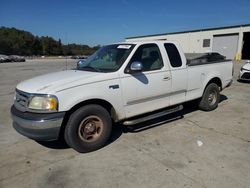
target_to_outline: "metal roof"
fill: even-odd
[[[216,27],[203,29],[189,30],[187,31],[173,32],[159,34],[147,35],[142,36],[128,37],[124,39],[133,39],[145,37],[150,37],[159,36],[166,35],[177,34],[188,33],[195,32],[206,31],[217,30],[228,29],[240,27],[245,27],[250,26],[250,24],[245,24],[241,25],[228,26],[222,27]]]

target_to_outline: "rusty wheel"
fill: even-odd
[[[87,152],[96,150],[104,146],[109,138],[111,134],[112,127],[112,123],[110,115],[106,109],[101,106],[97,105],[88,105],[82,107],[78,109],[73,113],[71,114],[67,124],[65,128],[64,136],[66,143],[74,149],[79,152]]]
[[[97,116],[92,115],[87,117],[81,122],[78,130],[78,134],[80,138],[84,141],[88,142],[92,142],[98,139],[100,136],[103,130],[103,123],[101,119]]]

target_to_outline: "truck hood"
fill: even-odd
[[[250,63],[246,63],[243,67],[245,69],[250,70]]]
[[[66,89],[70,87],[73,87],[77,85],[81,85],[102,80],[103,78],[107,73],[102,73],[85,71],[73,70],[67,70],[65,71],[57,72],[43,75],[39,76],[33,78],[22,82],[18,84],[16,88],[22,91],[30,93],[52,94],[53,94],[60,90]]]

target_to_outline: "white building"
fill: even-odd
[[[126,38],[126,41],[130,42],[134,41],[147,40],[170,40],[179,42],[185,53],[199,53],[214,52],[218,52],[223,55],[230,59],[240,59],[242,56],[242,59],[250,59],[250,24],[245,25],[241,25],[225,27],[204,29],[187,31],[161,34],[143,36],[131,37]]]

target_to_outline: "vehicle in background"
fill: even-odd
[[[23,82],[17,85],[15,101],[11,109],[14,128],[21,134],[35,140],[45,140],[49,141],[58,139],[60,135],[63,136],[67,144],[79,152],[86,152],[98,149],[105,145],[111,135],[113,122],[121,122],[126,126],[130,126],[181,110],[183,109],[182,103],[193,100],[197,100],[199,108],[205,111],[210,111],[216,109],[220,100],[220,91],[232,84],[233,62],[230,60],[219,60],[218,55],[217,58],[211,58],[211,54],[202,58],[202,61],[196,61],[197,57],[192,60],[188,61],[178,44],[170,41],[143,41],[141,42],[121,43],[104,46],[98,50],[81,64],[79,63],[77,70],[68,70],[36,77]]]
[[[25,62],[25,58],[23,56],[15,55],[9,55],[11,56],[4,55],[0,55],[0,63],[9,62]]]
[[[242,66],[240,70],[239,79],[239,80],[250,81],[250,61],[246,61],[245,65]]]
[[[12,63],[13,62],[25,62],[25,58],[23,56],[15,55],[10,55],[9,57]]]
[[[88,56],[80,55],[82,56],[72,56],[71,59],[87,59]]]
[[[11,62],[11,58],[10,60],[9,56],[0,54],[0,63],[7,62]]]

